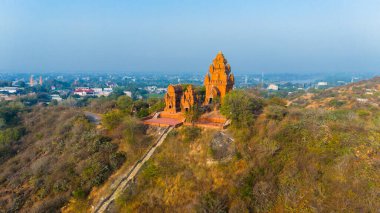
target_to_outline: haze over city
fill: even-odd
[[[296,1],[241,1],[188,1],[101,1],[94,1],[2,1],[0,8],[0,71],[8,73],[19,72],[29,73],[60,72],[138,72],[142,73],[157,72],[166,74],[204,72],[210,64],[210,60],[220,49],[228,58],[235,73],[240,74],[268,72],[273,73],[293,73],[372,72],[380,72],[380,5],[376,0]]]

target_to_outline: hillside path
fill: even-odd
[[[102,212],[106,212],[106,211],[111,203],[123,192],[130,181],[133,180],[140,170],[144,163],[150,159],[158,147],[163,143],[170,131],[171,131],[175,128],[171,126],[169,126],[157,140],[155,144],[148,150],[140,160],[138,160],[128,173],[125,174],[125,175],[117,185],[110,193],[110,194],[100,200],[99,203],[94,206],[91,210],[91,212],[96,212],[94,213]]]

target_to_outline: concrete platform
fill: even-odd
[[[179,120],[171,118],[153,118],[144,121],[144,124],[158,126],[163,127],[172,126],[177,127],[183,124],[183,122]]]
[[[202,115],[198,121],[193,124],[185,122],[185,118],[183,113],[180,112],[176,113],[159,112],[156,116],[151,116],[142,122],[147,125],[152,125],[162,127],[174,126],[175,127],[182,126],[180,125],[190,126],[194,125],[195,126],[204,128],[223,129],[226,127],[226,123],[227,119],[222,115],[221,115],[219,111],[211,111],[213,112],[206,113]]]

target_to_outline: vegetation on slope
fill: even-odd
[[[306,108],[314,108],[337,109],[353,109],[363,107],[379,107],[380,101],[380,77],[377,77],[370,80],[362,81],[344,86],[329,89],[325,90],[321,90],[314,93],[310,93],[292,98],[291,99],[292,105],[301,107]]]
[[[377,88],[378,80],[363,82],[293,99],[289,107],[284,99],[277,98],[263,99],[255,91],[239,90],[228,93],[220,111],[232,120],[231,127],[225,132],[188,127],[183,127],[172,131],[165,142],[143,168],[136,179],[116,202],[112,210],[127,212],[188,211],[211,212],[305,212],[313,211],[376,212],[380,207],[380,152],[380,115]],[[103,130],[99,130],[85,118],[78,108],[58,106],[28,108],[17,102],[4,102],[0,107],[0,211],[56,212],[70,200],[68,211],[87,211],[91,199],[98,199],[104,192],[102,186],[113,183],[112,173],[121,167],[120,171],[126,171],[144,152],[154,139],[147,133],[148,129],[137,120],[163,107],[162,100],[154,99],[134,101],[125,96],[113,96],[108,98],[90,99],[73,104],[94,112],[103,113]]]
[[[70,200],[74,202],[75,210],[88,208],[89,203],[87,197],[96,185],[100,187],[109,177],[115,171],[122,165],[126,167],[133,164],[151,144],[153,138],[147,133],[148,129],[139,122],[135,116],[146,116],[150,111],[161,107],[162,103],[159,99],[150,99],[146,101],[134,101],[128,97],[114,95],[108,98],[88,99],[68,105],[64,103],[59,106],[26,106],[21,102],[2,102],[0,108],[0,211],[7,211],[11,212],[20,211],[38,212],[57,211]],[[106,129],[99,129],[86,118],[82,112],[83,108],[98,112],[105,113],[103,124]],[[82,108],[73,107],[75,105]]]
[[[380,207],[380,185],[378,181],[380,177],[380,133],[380,114],[378,108],[370,108],[363,106],[358,108],[334,110],[320,109],[307,109],[285,106],[286,102],[276,98],[265,101],[261,115],[257,114],[244,99],[255,97],[242,96],[231,93],[230,99],[238,98],[224,103],[244,103],[236,107],[246,107],[243,115],[231,109],[231,118],[245,116],[249,111],[252,116],[246,116],[241,124],[237,118],[229,133],[235,137],[233,155],[228,161],[215,159],[212,142],[217,133],[213,130],[196,130],[186,127],[173,132],[154,157],[144,168],[135,181],[118,200],[115,211],[132,212],[172,211],[227,212],[279,212],[288,211],[295,212],[323,211],[376,212]],[[250,125],[246,125],[246,118],[250,118]],[[192,140],[187,139],[190,131]],[[262,100],[258,98],[255,103]]]
[[[20,139],[25,133],[25,129],[19,125],[20,121],[20,116],[19,114],[25,110],[22,104],[15,102],[1,102],[0,105],[0,164],[9,158],[16,154],[16,149],[17,143]]]
[[[94,125],[89,123],[83,115],[74,110],[62,107],[36,107],[30,112],[23,115],[22,127],[28,133],[20,139],[19,144],[14,144],[17,148],[17,155],[4,162],[0,166],[1,211],[11,211],[26,210],[34,212],[54,211],[60,208],[72,196],[82,197],[86,195],[93,186],[102,184],[111,173],[125,161],[125,154],[117,152],[118,146],[112,143],[110,138],[99,134]]]
[[[126,157],[123,165],[111,176],[100,186],[94,187],[88,196],[79,198],[75,197],[71,197],[69,204],[64,207],[63,212],[85,212],[89,211],[92,205],[96,205],[106,196],[111,192],[113,187],[123,175],[127,174],[130,168],[135,164],[158,137],[161,133],[162,129],[157,127],[149,127],[144,125],[137,118],[161,107],[162,101],[158,99],[139,100],[134,101],[127,96],[120,96],[115,99],[96,99],[90,102],[87,107],[94,111],[99,112],[99,110],[104,113],[102,116],[102,125],[104,133],[108,136],[112,138],[114,143],[119,145],[119,151],[122,151]],[[105,106],[109,106],[113,106],[108,108],[102,108]],[[109,104],[110,101],[114,104]],[[149,106],[151,108],[144,108]]]

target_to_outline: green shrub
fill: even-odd
[[[183,136],[183,141],[186,142],[194,141],[199,137],[201,133],[201,129],[197,127],[184,127],[181,131],[181,132]]]
[[[158,176],[160,172],[158,167],[153,163],[146,163],[146,164],[143,170],[142,169],[142,174],[144,178],[145,179],[147,180],[152,179]]]
[[[125,117],[123,121],[121,126],[124,131],[123,132],[123,137],[127,142],[128,143],[132,145],[137,145],[137,143],[141,142],[141,139],[143,139],[138,137],[144,134],[146,130],[146,126],[145,126],[138,122],[135,118],[131,117]]]
[[[5,160],[15,154],[12,148],[12,147],[17,141],[21,139],[21,137],[25,135],[25,129],[22,127],[16,127],[14,128],[9,128],[4,130],[0,130],[0,164]]]
[[[219,213],[228,212],[228,197],[224,196],[219,193],[214,192],[210,192],[205,194],[200,198],[198,210],[200,212],[212,212]]]
[[[165,103],[163,99],[161,98],[149,98],[147,101],[150,107],[149,108],[149,114],[156,112],[161,111],[164,109],[165,105]]]
[[[118,153],[112,153],[110,157],[110,164],[113,170],[116,170],[117,169],[125,162],[126,158],[126,154],[121,152],[116,152]]]
[[[119,97],[118,98],[116,102],[116,106],[121,110],[124,110],[130,112],[132,108],[133,104],[133,99],[128,96],[124,95]]]
[[[365,109],[359,109],[358,111],[357,109],[357,113],[360,117],[364,118],[367,117],[371,115],[371,112]]]
[[[226,95],[223,100],[223,104],[220,111],[223,115],[232,120],[232,125],[238,128],[243,127],[249,127],[254,122],[255,116],[262,112],[263,107],[263,103],[262,99],[254,95],[242,90],[234,90]]]
[[[84,192],[82,188],[79,188],[77,189],[72,192],[73,197],[77,199],[82,199],[86,197],[86,193]]]
[[[332,107],[336,107],[337,108],[342,106],[347,102],[343,101],[342,101],[334,99],[330,101],[329,102],[329,106]]]
[[[268,105],[276,105],[285,107],[287,105],[287,101],[284,99],[277,97],[272,97],[267,101]]]
[[[102,121],[102,124],[108,129],[112,129],[116,127],[122,122],[124,115],[120,110],[114,110],[104,114]]]
[[[283,119],[286,115],[288,112],[286,108],[282,106],[275,105],[271,105],[266,108],[266,117],[269,119],[277,120],[279,121]]]
[[[137,112],[137,116],[140,118],[147,117],[149,114],[149,109],[147,108],[142,108]]]

